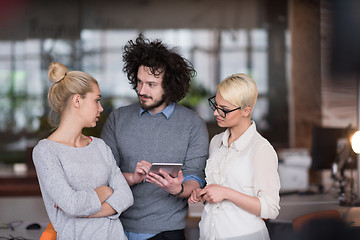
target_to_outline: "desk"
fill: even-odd
[[[28,240],[32,239],[33,240],[39,239],[42,233],[45,229],[49,222],[49,220],[44,206],[43,201],[41,196],[26,196],[24,197],[0,197],[0,225],[2,226],[7,223],[14,221],[23,221],[22,224],[17,227],[16,226],[14,231],[10,230],[6,230],[0,229],[0,238],[5,237],[10,238],[10,236],[17,237],[21,237]],[[185,233],[187,237],[186,239],[191,240],[198,239],[198,224],[199,218],[188,218],[187,221],[187,226],[185,230]],[[32,223],[38,223],[43,227],[39,230],[26,230],[26,226]]]
[[[328,210],[338,210],[342,217],[345,222],[350,226],[360,226],[360,207],[352,207],[340,206],[337,198],[335,194],[320,194],[306,195],[292,194],[294,195],[281,196],[280,205],[281,208],[278,216],[275,220],[271,220],[272,222],[279,223],[292,223],[292,220],[297,217],[306,214],[319,211]]]
[[[10,237],[11,234],[14,237],[22,237],[28,239],[39,239],[42,233],[48,224],[49,220],[44,206],[42,198],[39,196],[31,196],[26,197],[0,197],[0,221],[2,228],[6,224],[15,221],[23,221],[19,226],[15,227],[14,231],[9,229],[8,230],[0,229],[0,237]],[[43,227],[39,230],[27,230],[25,227],[32,223],[38,223]]]
[[[335,192],[330,194],[324,194],[302,195],[296,194],[281,196],[280,205],[281,209],[277,218],[273,220],[268,220],[267,224],[269,231],[272,240],[304,239],[296,235],[292,229],[292,223],[295,218],[303,215],[319,211],[328,210],[337,210],[350,228],[348,230],[353,237],[346,239],[359,239],[360,213],[360,207],[350,207],[340,206]],[[330,229],[330,232],[326,231],[328,236],[334,233],[335,229]],[[324,237],[319,239],[331,239]]]
[[[16,174],[12,169],[6,168],[0,168],[0,197],[7,196],[40,196],[41,194],[36,173],[33,169],[26,172],[22,174]]]
[[[29,196],[27,197],[0,197],[0,223],[2,224],[20,220],[24,222],[21,225],[15,228],[15,231],[9,230],[0,230],[0,237],[10,237],[10,235],[17,237],[23,237],[27,239],[38,239],[49,222],[48,218],[41,196]],[[282,196],[280,203],[281,208],[279,216],[274,220],[270,220],[271,223],[280,224],[284,223],[291,226],[292,220],[297,217],[309,213],[324,210],[334,209],[339,211],[345,222],[352,226],[356,227],[360,226],[360,207],[349,207],[339,206],[337,198],[333,195],[325,195],[321,194],[309,195],[302,195],[294,194],[292,195]],[[39,223],[43,228],[39,230],[26,230],[27,225],[34,222]],[[283,231],[278,234],[284,235]],[[277,239],[275,237],[271,239]]]

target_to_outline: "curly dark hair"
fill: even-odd
[[[178,102],[184,98],[189,89],[191,78],[195,76],[196,72],[191,63],[186,59],[180,56],[180,55],[175,48],[170,49],[159,40],[151,41],[140,34],[135,41],[130,40],[124,48],[123,59],[124,63],[123,71],[127,74],[130,84],[132,84],[133,89],[137,91],[137,78],[138,68],[143,65],[150,68],[151,73],[156,77],[157,77],[164,72],[162,84],[165,94],[165,103],[174,102]]]

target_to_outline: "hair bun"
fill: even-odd
[[[48,76],[51,81],[55,83],[58,82],[64,78],[68,70],[67,67],[66,67],[60,63],[55,62],[51,62],[49,66],[48,72]]]

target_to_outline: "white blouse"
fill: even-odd
[[[207,184],[217,184],[222,186],[231,188],[237,191],[259,199],[261,206],[261,215],[257,216],[244,210],[228,200],[213,204],[208,203],[205,205],[199,225],[200,229],[200,239],[206,240],[233,239],[260,239],[269,239],[268,231],[263,219],[275,219],[279,213],[280,208],[279,204],[280,198],[279,196],[280,184],[279,176],[277,171],[278,165],[278,160],[276,152],[270,143],[257,132],[255,122],[252,123],[248,130],[228,147],[228,140],[230,133],[228,129],[224,132],[213,137],[210,144],[210,152],[205,171]]]

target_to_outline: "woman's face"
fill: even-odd
[[[216,117],[217,124],[221,127],[233,127],[239,124],[242,116],[242,110],[240,109],[230,112],[226,113],[226,114],[225,118],[219,115],[218,111],[215,108],[214,112],[214,116]],[[215,98],[216,103],[216,107],[226,111],[230,111],[239,107],[233,105],[224,99],[218,91]]]
[[[99,119],[100,118],[100,114],[103,110],[103,109],[100,102],[101,97],[101,93],[98,85],[94,83],[92,85],[92,91],[87,93],[84,99],[82,99],[81,110],[79,114],[80,114],[81,119],[83,119],[84,123],[84,127],[95,127],[96,123]]]

